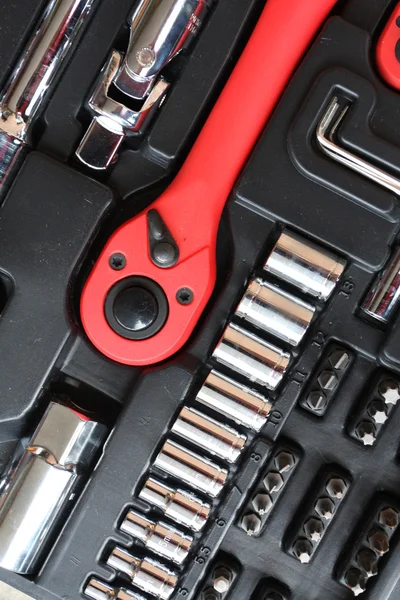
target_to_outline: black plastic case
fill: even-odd
[[[361,315],[360,304],[397,241],[400,217],[397,197],[322,155],[315,145],[315,127],[334,90],[339,90],[354,101],[340,132],[341,142],[400,178],[400,127],[399,94],[380,79],[375,64],[375,44],[397,2],[386,0],[348,0],[340,2],[294,75],[230,198],[220,226],[217,287],[206,312],[189,343],[174,359],[146,370],[122,366],[105,358],[88,343],[80,323],[78,305],[83,282],[107,237],[117,225],[149,204],[167,185],[178,170],[248,38],[264,4],[263,0],[217,0],[192,50],[171,65],[172,91],[144,138],[127,142],[116,165],[108,173],[97,178],[74,159],[74,152],[90,119],[83,105],[110,50],[126,46],[132,0],[100,0],[35,130],[35,143],[0,210],[0,268],[3,275],[0,330],[0,469],[5,467],[19,439],[30,432],[50,396],[65,396],[94,411],[113,428],[102,456],[38,575],[30,579],[1,570],[0,579],[38,600],[79,600],[91,575],[120,586],[129,583],[105,566],[104,555],[116,542],[142,555],[144,549],[116,529],[129,506],[149,510],[135,497],[183,402],[191,404],[213,361],[210,356],[252,275],[261,273],[262,266],[285,225],[347,260],[344,276],[326,305],[320,305],[318,316],[295,355],[294,364],[274,398],[274,412],[260,434],[254,435],[225,489],[183,569],[175,600],[199,599],[212,582],[212,573],[219,564],[231,565],[234,575],[230,590],[220,600],[349,600],[354,596],[342,579],[383,506],[400,507],[399,437],[400,408],[394,408],[372,447],[362,445],[353,431],[384,377],[400,380],[400,329],[396,317],[383,329]],[[0,1],[0,88],[45,1]],[[293,547],[330,477],[342,477],[347,490],[309,564],[302,564],[293,554]],[[240,524],[280,448],[292,452],[296,463],[259,534],[248,538]],[[369,581],[364,599],[397,600],[400,596],[399,530],[390,537],[390,551],[379,560],[379,575]],[[307,408],[307,394],[317,389],[319,373],[329,367],[329,352],[344,348],[350,360],[325,410],[318,414]]]

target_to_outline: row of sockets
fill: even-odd
[[[326,300],[333,290],[344,267],[344,261],[291,233],[285,232],[280,237],[265,265],[267,271],[319,299]],[[268,283],[258,279],[251,282],[235,314],[265,331],[294,346],[301,341],[310,324],[315,311],[314,307]],[[280,382],[291,360],[289,354],[231,322],[227,328],[213,355],[218,361],[255,382],[274,390]],[[263,395],[214,370],[209,375],[196,397],[197,401],[245,427],[258,432],[267,420],[271,405]],[[227,481],[229,472],[227,468],[169,438],[154,461],[154,467],[183,484],[213,498],[219,495]],[[184,406],[170,429],[177,437],[230,464],[236,463],[246,444],[247,436],[228,425],[220,422],[189,406]],[[181,565],[187,557],[194,540],[192,536],[164,522],[156,522],[131,509],[122,522],[121,530],[143,543],[147,549],[175,564]],[[140,499],[163,511],[167,518],[198,532],[206,522],[212,506],[183,489],[171,488],[151,475],[139,495]],[[151,558],[138,559],[122,547],[116,546],[106,560],[108,566],[129,576],[133,584],[140,589],[162,599],[169,599],[177,584],[179,573]],[[118,597],[119,591],[93,578],[85,589],[86,595],[97,600],[106,598],[111,593]]]

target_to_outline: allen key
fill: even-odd
[[[319,148],[328,156],[335,161],[340,163],[352,170],[399,196],[400,196],[400,180],[353,153],[349,150],[339,145],[337,141],[336,135],[350,107],[349,101],[343,106],[338,97],[334,95],[325,111],[316,129],[316,137]]]

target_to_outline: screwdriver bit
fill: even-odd
[[[270,493],[279,491],[284,485],[284,481],[281,475],[277,472],[271,471],[266,476],[263,481],[263,483],[268,492]]]
[[[282,450],[275,458],[275,464],[279,472],[282,473],[290,471],[294,467],[295,461],[294,456],[288,452]]]
[[[362,570],[363,570],[368,578],[371,577],[376,576],[378,572],[378,560],[376,554],[371,550],[367,548],[363,548],[357,555],[357,561]]]
[[[314,412],[318,412],[324,410],[327,404],[327,400],[323,392],[319,391],[313,391],[308,394],[306,401],[307,406]]]
[[[298,558],[300,562],[304,564],[309,563],[313,552],[313,547],[311,543],[307,540],[302,538],[298,538],[294,543],[293,548],[294,555]]]
[[[342,499],[346,492],[347,488],[347,484],[343,479],[334,477],[329,480],[326,486],[326,490],[331,498]]]
[[[368,409],[368,413],[377,424],[384,424],[388,418],[386,405],[383,401],[379,399],[375,399],[369,404]]]
[[[251,513],[246,515],[242,518],[241,525],[242,529],[246,532],[248,536],[253,536],[260,532],[262,523],[259,517],[255,513]]]
[[[379,522],[390,529],[394,529],[398,526],[399,522],[399,513],[394,509],[390,507],[386,507],[380,512],[379,517]]]
[[[232,582],[233,578],[233,574],[231,570],[227,567],[222,565],[218,567],[214,570],[213,581],[213,586],[216,591],[220,593],[226,593],[230,589]]]
[[[210,587],[203,591],[201,596],[201,600],[220,600],[221,596],[220,593],[213,588]]]
[[[368,538],[368,542],[372,550],[378,554],[379,556],[383,556],[385,554],[389,551],[389,541],[388,536],[384,530],[380,528],[374,527],[369,532],[367,538]]]
[[[338,382],[338,380],[334,372],[330,371],[324,371],[318,376],[317,380],[322,389],[330,391],[334,390]]]
[[[358,569],[356,568],[351,568],[346,572],[345,577],[346,584],[356,597],[361,594],[366,590],[367,577]]]
[[[319,519],[312,517],[305,522],[304,527],[304,531],[309,538],[314,542],[319,543],[322,538],[324,531],[324,527],[323,522]]]
[[[334,350],[329,356],[329,361],[332,367],[337,370],[340,371],[345,369],[349,363],[350,357],[348,353],[344,351],[340,350]]]
[[[372,445],[376,442],[376,427],[372,422],[368,421],[362,421],[356,426],[356,431],[357,435],[365,446]]]
[[[381,382],[379,386],[379,392],[383,398],[386,404],[396,405],[400,398],[400,394],[399,385],[396,381],[389,379]]]
[[[315,505],[315,510],[320,517],[328,521],[333,517],[335,510],[335,505],[331,499],[326,497],[323,497],[318,500]]]
[[[269,494],[261,493],[257,493],[254,497],[252,501],[253,508],[261,515],[267,514],[271,509],[273,505],[273,502]]]

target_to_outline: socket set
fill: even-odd
[[[336,394],[340,391],[340,387],[345,380],[345,377],[351,367],[353,355],[348,349],[338,344],[330,344],[326,350],[308,386],[304,396],[300,399],[300,405],[305,409],[317,416],[322,417],[329,408]]]
[[[276,449],[267,466],[267,470],[262,475],[262,479],[251,493],[251,499],[246,508],[238,523],[248,536],[259,536],[265,528],[272,512],[286,488],[296,469],[297,464],[300,459],[297,449],[296,451],[286,445],[282,445]]]
[[[290,532],[287,543],[288,550],[301,564],[308,564],[313,558],[319,546],[328,534],[327,531],[334,521],[345,497],[349,490],[350,482],[347,476],[343,475],[340,471],[332,469],[329,474],[324,476],[321,482],[313,488],[310,494],[312,498],[311,504],[307,498],[308,509],[296,534]]]
[[[373,446],[382,434],[386,423],[391,419],[396,408],[397,404],[400,399],[400,385],[398,380],[394,378],[390,373],[381,373],[368,388],[366,395],[362,397],[361,404],[356,415],[351,417],[351,424],[349,427],[349,433],[352,437],[365,446]]]
[[[0,357],[0,599],[12,597],[15,590],[31,600],[343,600],[359,595],[368,599],[399,600],[398,522],[400,362],[399,312],[400,284],[400,168],[398,95],[400,90],[400,5],[398,0],[141,0],[41,0],[0,2]]]
[[[357,532],[357,541],[350,546],[351,550],[346,548],[344,552],[346,556],[344,567],[340,567],[338,573],[339,581],[353,592],[354,596],[358,596],[364,593],[373,584],[374,578],[378,576],[383,562],[387,559],[392,549],[392,538],[399,524],[399,512],[398,503],[389,498],[381,498],[377,501],[375,500],[373,509],[368,518],[363,520],[362,527],[362,536]]]

